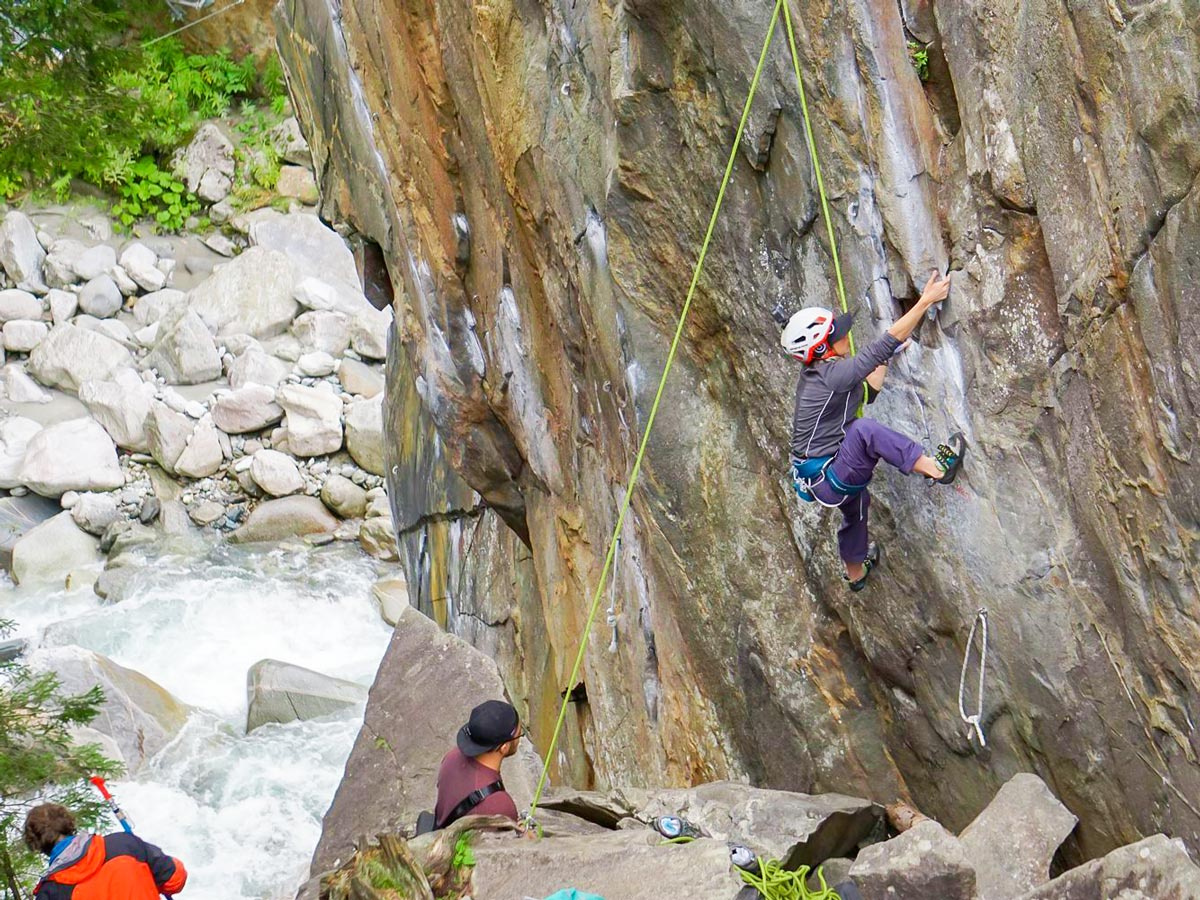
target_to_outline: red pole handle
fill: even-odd
[[[113,798],[107,787],[104,779],[98,776],[90,778],[90,782],[96,787],[104,799],[111,801]]]

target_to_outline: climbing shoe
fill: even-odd
[[[867,558],[863,562],[863,576],[859,579],[852,581],[845,575],[842,576],[847,582],[850,590],[855,593],[860,592],[865,588],[869,577],[872,571],[879,565],[881,557],[881,552],[878,544],[873,542],[869,546]]]
[[[947,443],[940,444],[935,454],[935,460],[944,473],[940,478],[931,480],[941,484],[950,484],[954,482],[960,470],[967,448],[965,438],[961,432],[956,432],[949,438]]]

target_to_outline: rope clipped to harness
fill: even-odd
[[[988,609],[980,606],[973,621],[965,649],[960,678],[958,697],[958,704],[960,716],[963,722],[974,729],[968,733],[968,737],[977,737],[982,748],[987,746],[986,738],[982,725],[984,706],[984,689],[988,647]],[[977,629],[981,635],[981,643],[976,712],[972,715],[968,715],[964,706],[967,674]]]

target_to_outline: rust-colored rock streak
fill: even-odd
[[[575,700],[554,777],[579,784],[676,783],[743,777],[765,786],[909,800],[953,829],[966,825],[1014,772],[1036,771],[1081,821],[1069,854],[1085,858],[1162,829],[1200,846],[1200,667],[1198,407],[1200,396],[1200,20],[1194,0],[1062,3],[1057,0],[807,0],[792,8],[860,342],[885,328],[935,265],[955,271],[951,300],[898,363],[872,415],[931,444],[962,428],[973,448],[965,477],[949,490],[883,471],[873,484],[875,533],[887,548],[886,568],[863,595],[842,585],[829,519],[797,503],[785,469],[796,366],[778,351],[772,307],[834,301],[784,35],[778,35],[621,543],[580,686],[564,684],[771,9],[763,0],[282,0],[276,17],[291,87],[318,165],[325,215],[380,245],[394,289],[397,324],[387,390],[390,484],[412,592],[421,608],[493,654],[543,751],[563,690]],[[969,743],[957,711],[959,664],[976,607],[992,613],[985,753]],[[929,81],[923,85],[908,57],[911,38],[929,42]]]

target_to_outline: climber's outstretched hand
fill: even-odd
[[[928,281],[917,304],[924,310],[928,310],[932,306],[945,300],[949,293],[951,283],[948,275],[943,277],[935,270]]]

